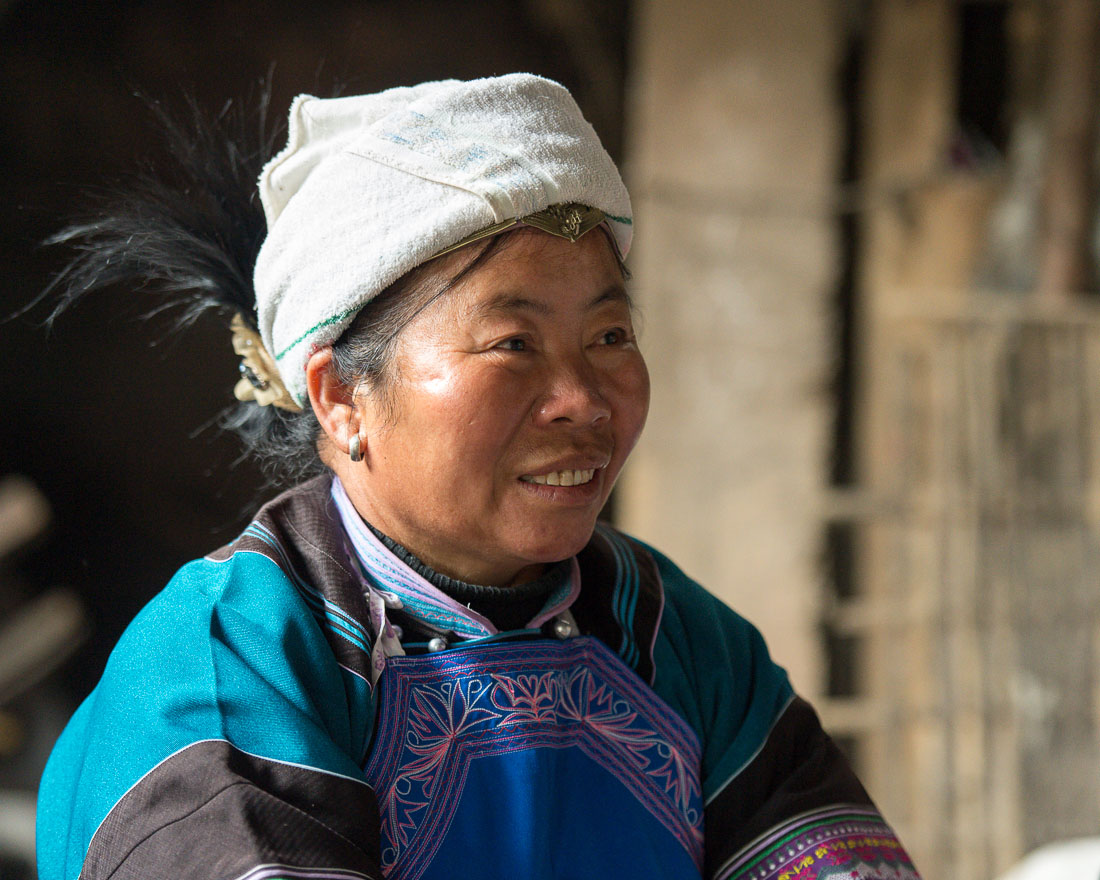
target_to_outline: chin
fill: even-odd
[[[576,555],[588,544],[595,527],[595,518],[587,527],[540,534],[527,544],[521,555],[532,563],[546,564],[558,562]]]

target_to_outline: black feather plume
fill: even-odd
[[[258,98],[250,102],[227,102],[216,115],[206,115],[193,98],[186,99],[186,113],[177,117],[158,102],[146,100],[164,133],[169,160],[165,168],[147,165],[125,182],[90,196],[91,210],[86,217],[49,238],[46,244],[70,246],[76,253],[31,306],[46,299],[54,304],[46,324],[93,291],[123,285],[161,295],[145,313],[177,308],[177,326],[188,326],[204,313],[214,309],[225,317],[239,311],[250,322],[255,322],[254,263],[267,229],[257,190],[257,176],[282,136],[283,125],[268,123],[270,91],[268,78],[261,87]]]
[[[286,136],[283,118],[269,122],[270,73],[253,101],[227,102],[216,115],[205,114],[194,99],[186,99],[184,114],[170,112],[157,102],[145,99],[164,135],[169,161],[162,165],[149,164],[119,184],[90,194],[87,215],[48,239],[47,244],[69,246],[74,254],[48,287],[20,313],[44,301],[53,303],[45,324],[50,327],[59,315],[94,291],[121,286],[151,294],[143,308],[146,317],[168,309],[176,312],[176,328],[187,327],[206,312],[215,311],[227,328],[232,314],[238,312],[255,328],[254,264],[267,230],[257,188],[258,173]],[[222,413],[220,424],[240,436],[246,451],[268,475],[271,486],[284,484],[324,470],[316,450],[318,424],[310,408],[298,413],[236,401]]]

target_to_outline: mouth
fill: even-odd
[[[541,485],[568,487],[584,485],[593,480],[597,469],[587,469],[577,470],[567,469],[536,475],[524,475],[520,477],[521,481]]]

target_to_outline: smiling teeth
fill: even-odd
[[[522,476],[522,480],[527,482],[544,485],[570,487],[587,483],[593,479],[596,469],[587,469],[585,470],[567,470],[534,476]]]

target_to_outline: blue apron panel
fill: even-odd
[[[630,876],[636,878],[699,878],[703,852],[700,746],[694,731],[601,642],[590,637],[559,642],[549,640],[474,644],[434,654],[390,658],[380,681],[379,727],[365,774],[377,794],[381,821],[383,868],[390,878]]]

